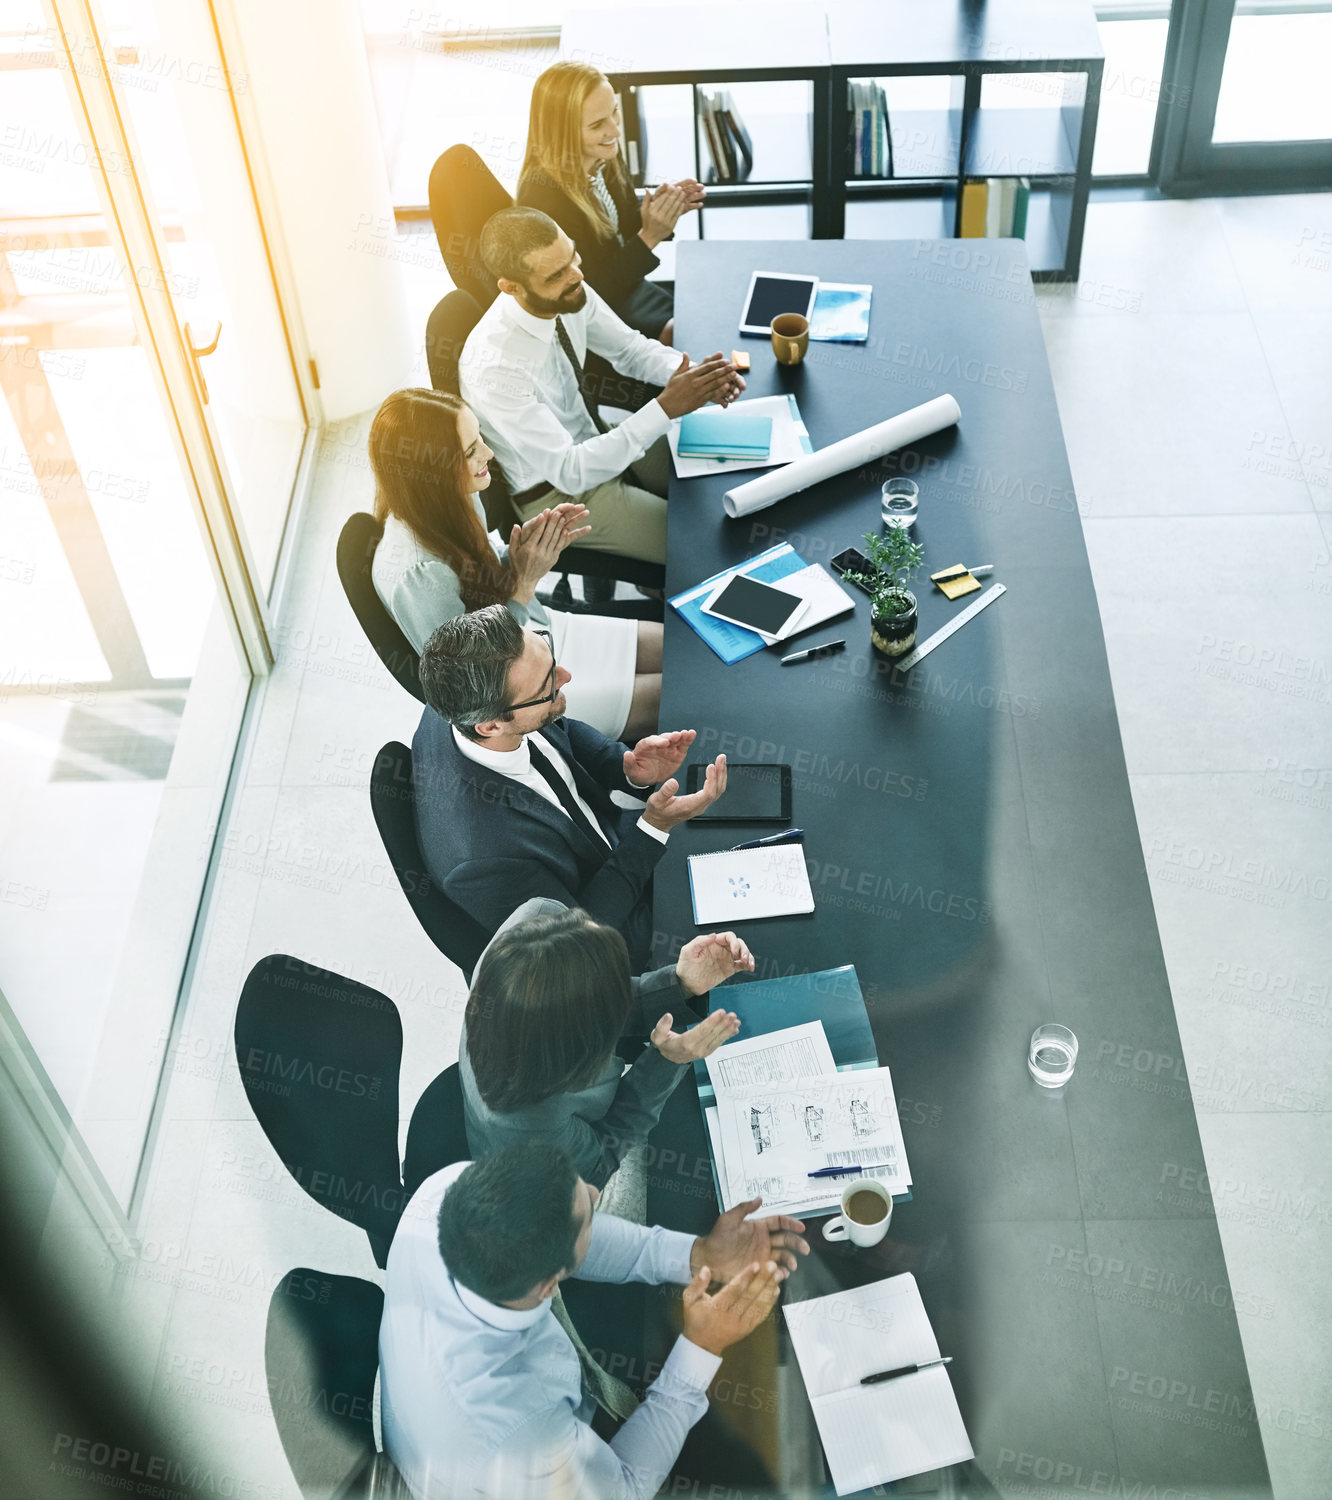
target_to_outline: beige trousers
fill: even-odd
[[[666,495],[670,474],[670,452],[665,436],[657,440],[623,475],[578,494],[565,494],[552,489],[519,508],[524,522],[542,510],[567,500],[588,506],[591,532],[578,540],[578,545],[641,560],[664,563],[666,550]]]

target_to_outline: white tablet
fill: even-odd
[[[770,645],[790,633],[809,608],[809,600],[738,573],[722,581],[700,608],[707,614],[754,631]]]
[[[772,320],[783,313],[797,313],[809,319],[819,284],[816,276],[760,271],[754,271],[752,275],[739,327],[741,333],[768,336]]]

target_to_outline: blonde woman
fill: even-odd
[[[702,205],[704,190],[693,178],[661,185],[638,200],[619,155],[621,122],[613,90],[604,75],[586,63],[561,60],[540,75],[533,90],[527,146],[518,188],[518,203],[545,212],[565,231],[580,253],[584,277],[626,324],[669,346],[673,337],[673,297],[661,286],[643,279],[660,263],[654,248],[671,235],[681,215]]]

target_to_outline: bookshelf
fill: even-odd
[[[1026,240],[1034,280],[1077,280],[1103,64],[1091,0],[834,0],[826,5],[777,3],[575,10],[564,21],[560,55],[593,61],[626,99],[626,141],[642,130],[639,184],[693,175],[706,182],[711,161],[702,116],[702,95],[729,91],[753,140],[753,169],[743,182],[712,183],[696,230],[704,238],[810,237],[815,238],[949,238],[960,232],[962,186],[967,180],[1024,177],[1030,188]],[[850,88],[867,83],[884,94],[892,149],[891,172],[867,174],[853,158]]]

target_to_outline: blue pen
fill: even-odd
[[[864,1170],[860,1165],[855,1166],[823,1168],[806,1174],[810,1178],[835,1177],[845,1175],[859,1174]]]
[[[804,829],[794,828],[781,833],[764,838],[744,842],[732,847],[732,852],[790,843],[802,843],[804,839]]]

